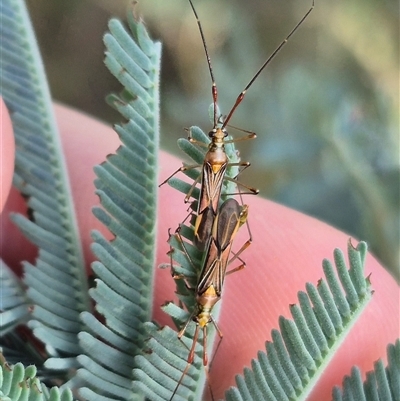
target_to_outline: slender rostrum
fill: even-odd
[[[212,228],[212,232],[207,245],[207,250],[203,259],[202,266],[195,289],[196,305],[191,315],[178,334],[179,340],[184,335],[190,322],[194,322],[196,327],[186,366],[179,381],[170,399],[172,400],[189,368],[192,364],[194,359],[195,347],[198,340],[200,330],[203,330],[203,363],[208,376],[207,335],[207,325],[212,322],[217,331],[220,338],[222,338],[222,333],[212,315],[212,310],[215,305],[221,298],[224,281],[226,275],[244,268],[244,263],[228,272],[226,270],[229,263],[238,258],[240,253],[249,246],[250,241],[246,242],[230,261],[229,259],[233,241],[239,228],[247,221],[248,209],[247,205],[240,205],[234,198],[229,198],[222,204],[216,217]],[[187,252],[182,238],[178,238],[184,252]],[[182,275],[173,273],[175,279],[183,279]],[[189,262],[191,260],[188,254],[187,254]],[[179,231],[176,235],[179,237]]]

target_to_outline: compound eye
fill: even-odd
[[[224,129],[223,128],[224,137],[226,138],[228,136],[228,132]]]
[[[208,134],[209,137],[212,138],[214,137],[217,131],[218,130],[215,129],[211,130]]]

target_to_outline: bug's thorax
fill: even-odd
[[[212,139],[205,157],[204,163],[208,163],[211,167],[214,173],[217,173],[223,165],[227,164],[229,161],[225,151],[224,140],[227,136],[227,132],[223,129],[219,128],[215,128],[209,132],[209,137]]]
[[[198,313],[194,316],[193,320],[201,327],[206,326],[211,320],[211,311],[215,304],[219,301],[221,296],[216,291],[213,285],[210,285],[201,295],[197,295],[196,297]]]

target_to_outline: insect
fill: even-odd
[[[207,325],[212,322],[219,336],[222,340],[223,335],[211,313],[214,306],[221,298],[225,276],[244,267],[243,264],[227,272],[226,270],[229,263],[240,256],[239,255],[250,243],[248,240],[230,261],[229,259],[233,242],[239,228],[246,222],[248,213],[248,205],[240,205],[235,199],[229,198],[222,204],[216,217],[212,228],[212,232],[207,245],[207,250],[203,259],[202,268],[195,289],[196,305],[191,315],[177,335],[180,340],[185,333],[189,324],[193,321],[196,325],[192,343],[187,360],[187,365],[180,378],[170,399],[171,401],[175,395],[183,379],[194,360],[195,349],[201,329],[203,332],[203,364],[207,370],[208,365],[207,346]],[[175,278],[183,278],[179,274]]]
[[[241,266],[226,273],[233,240],[240,226],[247,222],[248,209],[246,205],[240,206],[236,200],[228,199],[219,208],[223,180],[227,179],[235,182],[237,186],[243,187],[248,191],[240,193],[258,194],[258,190],[247,186],[239,182],[236,177],[230,178],[225,176],[228,166],[242,167],[242,171],[250,165],[248,162],[230,162],[225,150],[225,144],[257,137],[255,133],[248,131],[243,131],[248,135],[235,139],[228,139],[227,127],[235,111],[243,100],[248,90],[262,72],[314,9],[314,0],[310,8],[285,38],[266,60],[237,97],[227,116],[222,119],[217,110],[218,91],[201,23],[193,4],[192,0],[188,0],[196,19],[207,60],[212,83],[213,128],[209,132],[210,144],[201,143],[189,135],[188,140],[192,143],[208,147],[202,165],[184,165],[167,178],[161,185],[169,181],[175,174],[201,167],[201,173],[190,188],[184,202],[188,202],[196,186],[200,182],[200,192],[194,224],[194,243],[198,249],[204,251],[204,256],[201,271],[194,289],[196,300],[195,307],[191,315],[178,334],[179,340],[183,337],[191,321],[196,324],[193,340],[187,359],[187,364],[174,390],[170,401],[172,400],[194,360],[195,349],[201,330],[203,334],[203,363],[208,373],[207,338],[207,325],[212,322],[218,334],[222,339],[222,334],[211,313],[214,306],[221,299],[223,283],[226,275],[243,267]],[[233,261],[248,246],[249,240],[232,259]],[[183,275],[176,274],[175,278],[187,279]],[[188,252],[184,251],[187,255],[190,260]]]
[[[185,202],[189,202],[192,193],[199,181],[201,183],[197,209],[194,225],[194,243],[200,250],[204,250],[212,228],[213,222],[216,217],[221,196],[222,183],[225,179],[235,181],[236,184],[246,188],[248,192],[239,192],[242,194],[246,193],[257,194],[258,190],[244,185],[233,178],[227,177],[225,175],[228,166],[232,167],[235,166],[246,168],[251,164],[247,162],[230,163],[225,150],[225,144],[232,143],[241,140],[255,138],[255,133],[249,133],[246,137],[228,140],[224,140],[228,135],[227,130],[221,130],[216,123],[215,127],[208,133],[211,140],[210,144],[208,145],[198,141],[189,136],[189,141],[208,148],[202,165],[193,165],[181,167],[168,177],[161,185],[167,182],[175,175],[179,172],[183,172],[195,168],[201,167],[201,173],[193,183],[185,198]]]
[[[259,190],[247,186],[236,180],[237,176],[233,178],[226,177],[225,174],[228,166],[235,166],[242,167],[242,171],[251,165],[249,162],[244,162],[230,163],[225,150],[225,144],[256,138],[256,133],[243,130],[248,135],[234,139],[227,139],[228,133],[226,128],[232,117],[236,109],[243,100],[247,91],[266,67],[313,10],[315,0],[313,0],[312,5],[307,12],[286,37],[265,61],[238,96],[233,106],[230,110],[226,117],[222,119],[217,110],[218,91],[202,26],[196,10],[193,4],[192,0],[188,0],[197,22],[207,61],[212,84],[213,128],[209,131],[208,135],[211,141],[208,145],[197,141],[189,134],[188,140],[192,143],[196,143],[201,146],[207,146],[207,151],[202,165],[192,165],[182,166],[161,183],[160,186],[166,183],[177,173],[201,167],[201,173],[195,181],[185,197],[185,202],[188,202],[195,187],[200,181],[200,193],[194,225],[194,242],[199,249],[204,249],[210,234],[214,219],[217,213],[220,199],[223,180],[226,179],[234,181],[239,186],[245,188],[247,192],[240,192],[250,194],[257,194]]]

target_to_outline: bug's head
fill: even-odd
[[[201,313],[197,316],[196,317],[196,323],[199,327],[203,329],[212,321],[211,319],[211,315],[208,313]]]
[[[214,141],[223,141],[228,135],[228,134],[225,128],[221,129],[222,128],[213,128],[208,134],[211,140]]]

